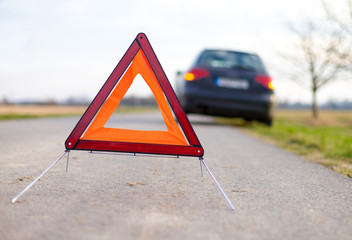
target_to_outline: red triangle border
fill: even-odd
[[[65,142],[65,146],[67,150],[109,151],[116,152],[127,152],[147,154],[176,155],[201,157],[204,155],[204,151],[186,115],[183,110],[173,89],[145,34],[139,33],[102,87],[85,112]],[[162,89],[166,98],[178,121],[190,146],[168,145],[160,144],[138,143],[85,140],[79,139],[82,135],[120,79],[137,53],[141,48]]]

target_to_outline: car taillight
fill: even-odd
[[[193,68],[188,72],[184,74],[184,79],[187,81],[194,81],[199,80],[203,78],[209,77],[210,75],[209,71],[205,69],[201,68]]]
[[[266,75],[259,75],[255,77],[255,82],[256,82],[262,85],[266,88],[273,90],[274,90],[273,79],[270,77]]]

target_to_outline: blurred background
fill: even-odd
[[[151,0],[147,1],[137,0],[124,1],[108,0],[95,1],[91,0],[66,0],[56,1],[34,0],[0,0],[0,103],[47,102],[57,103],[74,102],[89,103],[95,96],[131,43],[139,32],[146,33],[170,81],[174,84],[177,71],[185,71],[190,65],[200,51],[205,48],[220,48],[258,53],[263,59],[271,75],[276,81],[276,100],[282,104],[310,104],[312,100],[309,69],[305,63],[306,55],[302,54],[302,36],[309,30],[309,34],[319,26],[326,28],[316,32],[322,41],[332,34],[336,34],[336,24],[331,24],[332,16],[344,17],[351,22],[351,1],[347,0],[324,1],[320,0],[303,0],[289,1],[269,0],[265,1],[255,0],[242,1],[236,0],[220,0],[216,1],[198,0]],[[337,74],[333,80],[321,87],[317,98],[320,105],[348,103],[352,101],[350,74]],[[140,82],[129,95],[138,97],[146,95],[144,85]],[[304,64],[299,70],[297,62]],[[346,46],[351,43],[340,44]]]

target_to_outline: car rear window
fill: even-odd
[[[212,51],[204,51],[200,56],[197,62],[197,65],[208,67],[219,68],[229,68],[249,70],[252,71],[265,72],[265,68],[259,56],[252,54],[238,52],[224,51],[217,51],[210,50]]]

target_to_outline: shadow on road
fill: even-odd
[[[251,122],[248,122],[240,118],[228,118],[216,117],[200,115],[188,115],[188,117],[192,125],[214,126],[228,126],[243,127],[247,127],[251,125]]]

